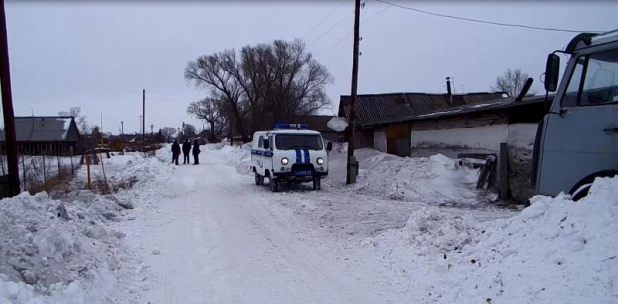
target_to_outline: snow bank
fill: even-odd
[[[127,182],[132,185],[114,195],[101,196],[81,189],[68,198],[63,198],[64,202],[50,199],[46,193],[40,193],[33,196],[24,193],[16,197],[0,200],[0,288],[0,303],[113,303],[119,291],[139,285],[133,278],[138,272],[141,263],[124,242],[125,234],[114,229],[119,221],[135,219],[129,215],[133,208],[151,208],[159,203],[162,198],[179,195],[181,190],[161,188],[173,177],[174,166],[164,166],[157,157],[145,158],[139,155],[112,156],[106,163],[107,180],[112,184]],[[95,166],[93,172],[103,168]]]
[[[248,143],[241,146],[230,146],[229,144],[221,143],[216,144],[208,144],[204,146],[204,152],[199,157],[214,158],[218,161],[221,161],[225,164],[235,167],[238,173],[249,175],[249,174],[253,174],[250,170],[250,161],[251,143]]]
[[[479,191],[475,188],[479,170],[458,166],[455,160],[439,154],[430,157],[404,158],[383,153],[370,149],[360,149],[356,155],[361,165],[355,190],[365,193],[378,194],[392,199],[445,205],[475,205],[485,197],[486,193]]]
[[[365,246],[370,250],[377,250],[387,271],[395,271],[393,264],[403,265],[405,272],[413,274],[408,277],[409,284],[419,290],[413,301],[425,303],[614,303],[618,300],[618,220],[618,178],[598,178],[593,185],[589,196],[578,202],[573,202],[566,194],[554,198],[539,196],[533,198],[530,206],[517,215],[507,219],[501,219],[485,223],[474,223],[462,217],[424,209],[411,215],[406,228],[393,230],[366,241]]]
[[[110,214],[117,214],[120,210],[118,205],[100,198],[90,204],[66,204],[50,199],[45,192],[32,196],[24,193],[16,197],[0,201],[0,284],[0,303],[98,303],[107,299],[116,288],[116,280],[113,274],[120,266],[120,261],[128,259],[120,240],[125,235],[105,228]]]

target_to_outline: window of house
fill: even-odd
[[[564,97],[561,104],[565,107],[602,105],[607,104],[618,104],[618,50],[608,51],[579,57],[573,74],[570,80]]]

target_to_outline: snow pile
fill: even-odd
[[[204,146],[204,152],[201,156],[202,158],[211,159],[215,158],[217,162],[222,162],[227,165],[235,167],[238,173],[245,174],[253,174],[250,170],[250,161],[251,143],[248,143],[241,146],[233,146],[223,143],[216,144],[209,144]]]
[[[121,207],[100,197],[88,203],[66,204],[50,199],[45,192],[32,196],[24,193],[16,197],[0,201],[0,289],[0,303],[96,303],[107,300],[116,287],[115,271],[120,271],[122,262],[129,258],[121,242],[125,234],[106,229],[106,223],[121,212]]]
[[[449,252],[454,250],[458,250],[472,241],[477,233],[476,226],[473,220],[461,214],[451,215],[434,207],[423,207],[422,209],[412,214],[409,218],[405,227],[400,230],[390,230],[379,236],[380,241],[367,240],[366,244],[370,243],[375,246],[388,244],[392,246],[402,245],[407,247],[410,246],[416,255],[428,255],[437,252]]]
[[[614,303],[618,300],[618,208],[618,178],[598,178],[592,186],[589,196],[578,202],[573,202],[565,194],[555,198],[536,196],[531,201],[531,205],[519,214],[510,218],[474,225],[451,216],[441,216],[424,210],[411,216],[405,228],[390,231],[365,242],[367,249],[375,248],[383,258],[384,268],[392,268],[395,262],[405,265],[407,272],[415,274],[408,277],[409,284],[420,290],[413,301],[427,303]]]
[[[375,151],[373,156],[364,158],[366,169],[361,168],[357,179],[358,185],[356,189],[364,193],[380,194],[391,199],[445,205],[476,205],[483,197],[484,193],[477,191],[475,187],[478,176],[478,170],[459,166],[455,160],[439,154],[430,157],[408,158],[402,158]],[[359,160],[362,166],[364,160]]]

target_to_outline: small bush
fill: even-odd
[[[124,190],[131,189],[137,181],[137,177],[132,177],[128,179],[118,180],[108,180],[103,176],[99,174],[95,174],[92,185],[93,191],[102,195],[106,195],[118,193],[120,190]]]

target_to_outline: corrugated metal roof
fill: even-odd
[[[408,116],[408,117],[399,118],[387,121],[384,123],[390,123],[425,120],[441,118],[466,114],[500,109],[505,109],[513,107],[538,103],[541,103],[545,101],[545,96],[532,96],[530,97],[526,97],[522,100],[517,102],[515,98],[503,98],[495,100],[486,101],[481,103],[469,105],[447,108],[442,111],[426,113],[426,114]],[[548,97],[549,101],[553,100],[553,94]]]
[[[370,126],[400,119],[434,112],[451,107],[448,102],[448,95],[444,94],[410,93],[394,93],[390,94],[371,94],[357,95],[356,111],[357,125],[363,127]],[[467,105],[501,98],[503,93],[470,93],[461,95],[453,95],[453,105]],[[340,103],[340,111],[345,117],[349,117],[349,108],[350,96],[341,96]]]
[[[27,141],[62,141],[67,140],[67,136],[73,119],[72,117],[15,117],[16,136],[18,141],[26,142]],[[0,140],[5,141],[4,129],[0,134]]]

